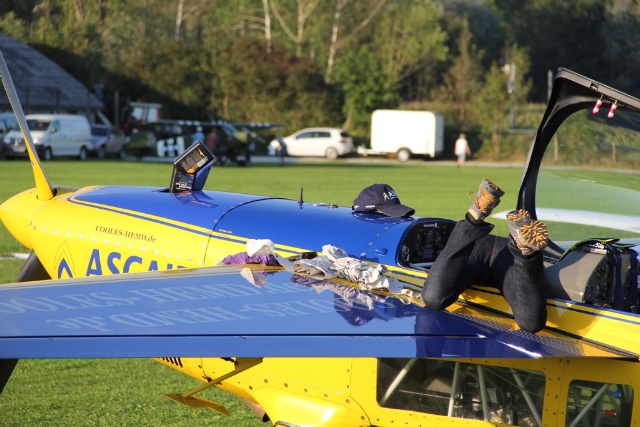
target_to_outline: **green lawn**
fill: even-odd
[[[0,426],[142,426],[151,425],[176,426],[199,425],[232,426],[264,426],[236,397],[217,390],[208,391],[201,396],[226,404],[234,416],[229,419],[206,409],[196,410],[184,407],[164,397],[165,393],[185,392],[201,384],[194,380],[158,363],[144,359],[109,360],[21,360],[0,398]],[[521,168],[490,168],[469,166],[462,169],[430,162],[406,164],[356,164],[338,161],[286,165],[260,164],[245,168],[229,166],[211,169],[206,189],[212,189],[277,196],[298,199],[302,186],[305,201],[333,203],[349,207],[362,188],[375,183],[388,183],[395,189],[403,204],[413,207],[417,215],[461,219],[473,197],[482,178],[487,176],[507,192],[500,208],[509,209],[515,207]],[[171,176],[171,165],[167,163],[144,163],[91,160],[86,162],[70,161],[54,161],[45,164],[47,174],[54,184],[78,187],[101,184],[168,186]],[[0,202],[21,191],[33,187],[33,179],[28,161],[0,161]],[[26,252],[26,248],[15,242],[4,227],[0,225],[0,256],[15,252]],[[0,283],[12,282],[18,273],[22,261],[0,261]],[[496,223],[496,234],[507,235],[507,225],[502,221]]]

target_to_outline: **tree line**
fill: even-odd
[[[100,87],[105,105],[112,106],[116,92],[121,99],[161,102],[167,106],[169,118],[213,119],[284,122],[289,132],[307,126],[340,126],[357,136],[367,136],[371,111],[382,108],[418,108],[444,112],[450,139],[460,130],[468,133],[475,148],[492,157],[506,157],[518,151],[522,136],[504,131],[514,127],[534,127],[538,123],[524,113],[528,104],[546,102],[548,72],[563,66],[633,94],[640,82],[640,5],[634,0],[533,0],[525,2],[499,0],[4,0],[0,5],[0,31],[43,52],[90,88]]]

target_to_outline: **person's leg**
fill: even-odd
[[[505,279],[503,292],[507,301],[511,307],[517,323],[521,329],[534,333],[540,331],[545,325],[547,317],[546,302],[546,294],[543,279],[543,257],[541,251],[525,256],[513,245],[509,243],[509,250],[513,255],[513,267],[508,273]]]
[[[543,280],[543,269],[542,254],[538,252],[526,256],[522,255],[521,251],[506,238],[500,238],[497,249],[497,255],[492,262],[488,277],[489,284],[499,288],[512,310],[515,319],[519,327],[523,330],[534,333],[542,329],[546,322],[546,295]]]
[[[511,308],[515,319],[521,329],[535,333],[543,328],[546,322],[547,315],[546,306],[546,294],[543,279],[543,257],[541,251],[547,246],[547,233],[546,226],[539,221],[531,219],[527,211],[510,211],[507,215],[511,232],[510,239],[500,238],[497,255],[491,264],[489,279],[500,289]]]
[[[466,219],[457,223],[444,248],[434,263],[429,272],[422,291],[422,296],[427,308],[442,309],[453,303],[463,291],[473,284],[479,282],[486,273],[493,250],[494,236],[488,236],[494,226],[483,221],[500,202],[500,197],[505,193],[489,180],[483,179],[479,187],[478,192],[466,215]]]
[[[452,232],[447,243],[429,271],[422,290],[422,297],[426,307],[437,310],[444,309],[457,300],[460,294],[470,286],[479,282],[486,273],[492,250],[493,236],[488,236],[494,225],[468,218],[457,223]]]

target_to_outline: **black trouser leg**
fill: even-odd
[[[461,293],[473,284],[493,286],[499,289],[511,307],[515,319],[521,329],[531,332],[538,332],[546,322],[546,296],[543,280],[543,270],[542,253],[537,253],[525,258],[518,249],[509,243],[509,239],[488,234],[494,226],[484,223],[473,224],[468,220],[457,223],[445,247],[430,270],[422,291],[422,296],[426,307],[433,309],[443,309],[455,302]]]
[[[537,332],[543,328],[547,320],[546,299],[546,294],[543,281],[543,258],[540,252],[524,257],[518,249],[511,244],[506,244],[513,260],[511,268],[507,269],[503,282],[502,291],[513,312],[516,321],[521,329],[531,332]]]
[[[484,247],[486,242],[479,242],[493,230],[493,225],[482,222],[476,225],[466,219],[457,223],[453,230],[445,247],[434,263],[429,272],[422,291],[422,297],[427,307],[434,309],[441,309],[445,308],[457,300],[460,293],[473,284],[478,283],[484,275],[489,264],[492,249]],[[478,242],[482,249],[476,248]]]

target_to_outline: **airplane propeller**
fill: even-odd
[[[0,77],[17,120],[24,138],[31,163],[36,186],[36,196],[39,201],[46,201],[52,199],[56,192],[44,171],[27,125],[26,119],[22,108],[5,60],[0,51]],[[42,265],[42,264],[33,250],[20,272],[16,282],[22,282],[38,280],[48,280],[50,277]],[[19,359],[0,359],[0,394],[10,377]]]
[[[1,78],[11,105],[14,111],[24,139],[32,166],[36,187],[36,195],[39,200],[44,201],[52,199],[55,195],[55,190],[48,178],[42,166],[37,152],[27,125],[25,116],[23,111],[6,63],[3,56],[0,51],[0,78]]]

